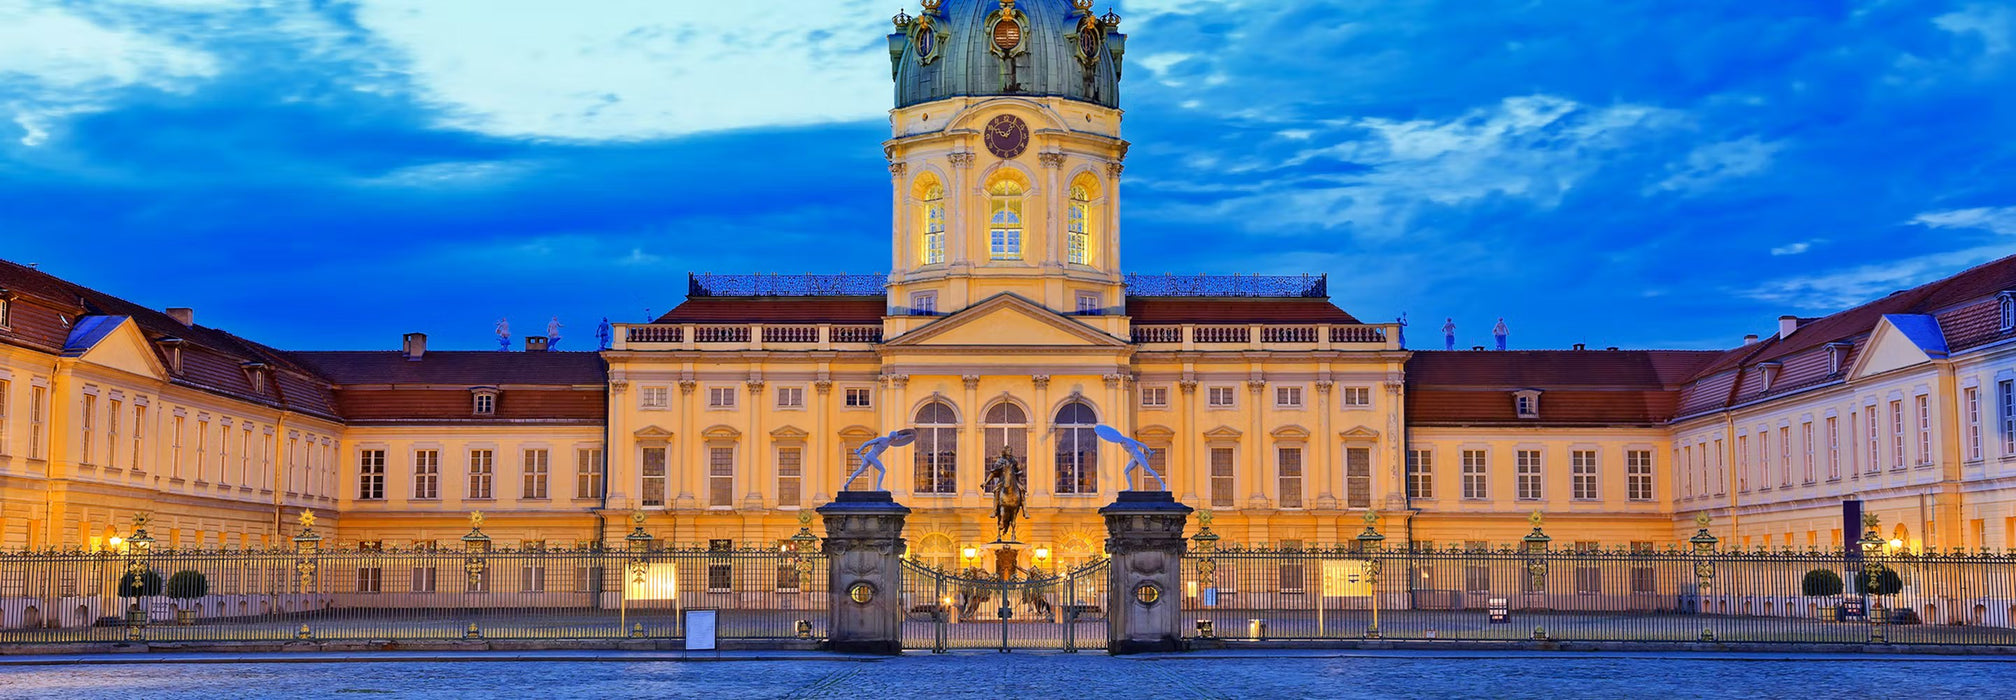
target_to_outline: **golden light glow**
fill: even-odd
[[[676,563],[649,563],[642,577],[630,577],[625,584],[624,595],[627,600],[667,600],[675,598],[677,592]]]
[[[1901,549],[1905,543],[1900,539],[1891,539],[1888,544],[1892,549]]]
[[[963,556],[968,559],[975,559],[979,557],[977,548],[968,547],[963,550]]]
[[[1034,550],[1034,558],[1039,561],[1048,560],[1050,556],[1050,550],[1047,548],[1038,548]]]

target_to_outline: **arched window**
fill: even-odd
[[[945,212],[944,189],[935,176],[928,173],[919,178],[913,194],[919,201],[919,226],[922,233],[918,253],[921,264],[936,264],[945,262]]]
[[[1027,414],[1017,405],[1004,400],[989,408],[983,416],[983,435],[985,451],[982,457],[983,461],[990,462],[998,457],[1004,448],[1027,468]]]
[[[1057,494],[1094,494],[1098,492],[1097,477],[1098,439],[1093,429],[1097,422],[1096,415],[1090,406],[1081,401],[1074,400],[1059,408],[1054,423],[1056,452]]]
[[[1097,213],[1092,203],[1097,191],[1097,181],[1089,174],[1082,174],[1074,179],[1068,193],[1066,254],[1068,264],[1091,265],[1092,255],[1092,241],[1097,220]]]
[[[990,206],[989,210],[990,260],[1021,260],[1023,256],[1023,196],[1026,190],[1024,184],[1009,171],[998,175],[988,184]]]
[[[956,463],[958,420],[951,407],[940,401],[931,401],[918,410],[914,424],[917,434],[914,450],[915,472],[914,489],[916,493],[943,494],[956,493]]]

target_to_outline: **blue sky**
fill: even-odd
[[[196,306],[199,322],[290,349],[396,348],[401,332],[428,331],[436,347],[491,348],[494,321],[507,315],[521,334],[559,317],[570,349],[588,348],[598,320],[637,321],[679,303],[686,272],[878,272],[888,265],[888,181],[880,151],[891,94],[884,38],[899,3],[821,0],[751,2],[415,0],[288,2],[249,0],[0,0],[0,255],[152,306]],[[1787,313],[1815,316],[2016,252],[2016,6],[1983,1],[1777,2],[1136,0],[1117,4],[1130,37],[1122,96],[1132,148],[1122,189],[1125,263],[1138,272],[1330,273],[1334,301],[1366,320],[1409,313],[1422,340],[1453,315],[1467,347],[1505,316],[1516,346],[1728,347]]]

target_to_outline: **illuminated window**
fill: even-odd
[[[945,208],[943,188],[934,177],[927,174],[919,180],[920,189],[917,194],[920,204],[920,225],[922,232],[920,259],[923,264],[936,264],[945,262]]]
[[[1021,260],[1023,256],[1022,242],[1023,228],[1023,196],[1026,190],[1022,183],[1011,177],[1002,176],[994,180],[988,187],[990,202],[989,212],[990,258],[994,260]]]
[[[1076,178],[1068,192],[1066,249],[1067,261],[1072,264],[1086,265],[1091,263],[1091,241],[1097,216],[1091,201],[1096,193],[1097,183],[1089,173]]]
[[[1091,406],[1079,401],[1073,401],[1060,408],[1055,417],[1056,494],[1097,494],[1097,459],[1099,442],[1092,429],[1098,422]]]
[[[1027,465],[1027,435],[1028,425],[1027,414],[1016,404],[1003,401],[988,408],[983,415],[983,462],[994,460],[1005,449]]]
[[[951,407],[942,402],[933,401],[920,408],[916,415],[914,424],[917,434],[913,451],[916,492],[930,494],[952,494],[956,492],[957,435],[959,431],[959,422]]]

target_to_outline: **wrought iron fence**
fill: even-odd
[[[490,550],[480,545],[460,550],[297,550],[0,553],[0,643],[167,641],[549,639],[682,638],[684,610],[718,610],[716,634],[719,639],[824,638],[827,618],[827,558],[818,552],[684,547],[631,551],[594,548]]]
[[[1204,549],[1185,556],[1182,608],[1193,638],[1236,640],[1366,639],[1488,641],[1534,640],[1652,642],[1848,643],[2016,645],[2016,556],[1990,553],[1896,554],[1831,551],[1687,551],[1614,550],[1529,552],[1513,549],[1367,552],[1355,549]]]
[[[1128,273],[1124,279],[1128,295],[1138,296],[1243,297],[1289,297],[1320,298],[1327,297],[1327,275],[1184,275]]]
[[[882,296],[886,291],[887,277],[880,274],[779,274],[775,275],[755,274],[745,275],[699,274],[689,274],[689,297],[768,296]]]
[[[1037,569],[1006,580],[975,567],[957,572],[942,571],[904,559],[903,641],[905,648],[943,652],[955,649],[1049,649],[1069,652],[1106,649],[1108,632],[1106,613],[1109,561],[1102,559],[1072,571],[1048,572]]]

